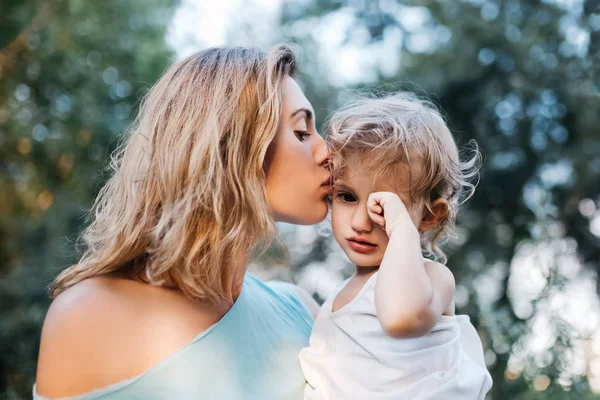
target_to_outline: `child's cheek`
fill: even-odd
[[[378,228],[382,230],[382,234],[378,235],[380,238],[380,247],[385,251],[389,242],[389,237],[388,237],[386,232],[382,229],[384,228]]]
[[[331,209],[331,220],[332,230],[335,238],[337,242],[341,244],[339,240],[343,240],[343,220],[344,220],[342,211],[339,206],[332,204]]]

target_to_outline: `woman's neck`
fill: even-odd
[[[223,276],[223,286],[226,290],[225,295],[232,305],[238,298],[242,290],[243,283],[247,268],[249,256],[245,255],[242,255],[235,257],[235,261],[231,267]]]

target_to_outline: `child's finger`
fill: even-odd
[[[369,205],[379,205],[381,201],[382,197],[382,193],[376,192],[374,192],[369,195],[367,203]]]
[[[381,215],[377,213],[370,211],[372,210],[367,210],[368,212],[368,214],[372,221],[381,226],[381,227],[385,227],[385,218]]]
[[[367,205],[378,205],[384,211],[390,201],[394,202],[394,197],[398,197],[396,194],[388,192],[374,192],[369,195]]]
[[[383,214],[383,208],[378,204],[372,204],[368,206],[368,209],[372,212],[379,215]]]
[[[386,192],[373,192],[369,194],[369,199],[374,201],[376,202],[380,202],[385,193]]]
[[[367,203],[367,208],[379,214],[382,214],[384,210],[384,206],[382,200],[382,193],[371,193],[368,198]]]

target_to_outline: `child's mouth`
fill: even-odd
[[[375,252],[377,249],[377,245],[367,242],[357,238],[348,238],[347,242],[351,249],[355,251],[360,253],[367,254]]]

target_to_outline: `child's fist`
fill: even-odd
[[[369,195],[367,203],[367,208],[368,214],[372,221],[384,228],[389,238],[391,236],[392,232],[398,225],[405,224],[414,227],[412,220],[404,203],[397,194],[390,192],[374,192]]]

